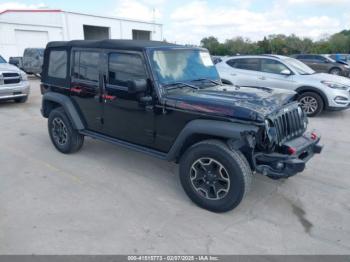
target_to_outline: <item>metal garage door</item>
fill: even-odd
[[[45,48],[49,40],[48,33],[47,31],[41,31],[21,30],[15,30],[16,42],[18,53],[19,56],[23,56],[24,49],[32,47],[33,48]]]

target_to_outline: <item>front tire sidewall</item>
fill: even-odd
[[[243,198],[246,190],[244,178],[242,174],[242,170],[236,161],[225,151],[213,145],[208,144],[200,146],[195,146],[188,150],[185,155],[181,158],[180,167],[180,181],[186,193],[194,203],[203,208],[215,212],[225,212],[230,210],[239,205]],[[211,158],[221,163],[227,170],[230,180],[230,188],[227,194],[223,199],[217,200],[213,200],[207,199],[199,194],[194,188],[191,182],[190,175],[190,171],[193,163],[202,157]]]

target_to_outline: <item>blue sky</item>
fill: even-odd
[[[318,39],[344,29],[350,29],[350,0],[246,0],[179,0],[175,1],[159,0],[105,0],[93,1],[71,0],[51,0],[7,1],[0,0],[0,9],[35,8],[48,8],[130,18],[150,21],[155,17],[157,22],[164,24],[164,36],[167,40],[182,43],[198,44],[201,38],[212,35],[217,36],[221,41],[237,36],[242,36],[256,41],[266,35],[283,33],[288,35],[294,33],[300,36]]]

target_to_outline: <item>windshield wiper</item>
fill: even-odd
[[[216,81],[209,78],[199,78],[201,79],[197,79],[190,81],[192,82],[207,81],[212,83],[216,85],[223,85],[218,81]]]
[[[173,82],[175,83],[170,83],[163,86],[168,89],[172,89],[180,87],[184,87],[184,86],[197,90],[199,89],[199,87],[183,82]]]

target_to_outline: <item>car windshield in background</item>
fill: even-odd
[[[308,66],[302,62],[296,59],[292,58],[289,58],[285,59],[285,61],[288,65],[289,66],[293,68],[296,72],[302,75],[310,75],[315,73],[315,71],[313,70]]]
[[[156,50],[152,52],[151,59],[154,70],[160,83],[164,85],[172,84],[182,82],[188,82],[207,79],[213,84],[212,80],[219,81],[220,78],[208,52],[199,50],[187,49],[175,49],[171,50]]]
[[[0,55],[0,63],[6,63],[6,60],[2,57]]]

